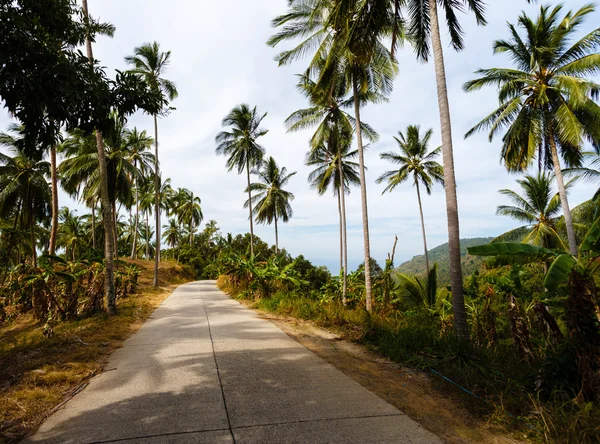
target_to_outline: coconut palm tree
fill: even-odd
[[[129,149],[128,160],[133,163],[134,168],[138,170],[138,175],[135,179],[135,202],[136,208],[135,212],[132,245],[131,259],[134,259],[137,248],[139,217],[139,176],[146,175],[153,172],[152,164],[155,164],[155,156],[149,151],[153,143],[153,139],[147,135],[146,131],[138,131],[136,127],[131,130],[126,130],[126,144]]]
[[[177,211],[180,220],[188,226],[190,246],[191,248],[193,246],[194,232],[195,228],[199,226],[203,219],[203,215],[201,207],[201,200],[198,196],[194,196],[193,192],[185,189],[185,195],[183,196],[183,200]]]
[[[290,202],[294,199],[294,195],[290,192],[282,189],[297,172],[288,173],[286,167],[279,167],[273,157],[269,157],[267,161],[262,165],[261,169],[254,172],[258,175],[259,182],[251,183],[249,187],[249,191],[255,194],[243,205],[248,208],[253,202],[255,205],[254,210],[254,214],[258,223],[266,223],[270,224],[274,223],[275,229],[275,247],[276,255],[278,252],[278,220],[282,220],[284,223],[289,221],[293,214]]]
[[[151,177],[147,177],[141,180],[139,184],[140,189],[139,200],[140,211],[145,215],[145,222],[142,231],[145,244],[145,254],[146,260],[150,260],[150,252],[151,228],[149,222],[149,218],[152,213],[155,200],[154,183],[154,178],[153,175]]]
[[[388,182],[382,194],[393,191],[397,186],[405,182],[412,177],[413,183],[416,188],[422,228],[426,270],[430,271],[425,227],[420,190],[421,183],[430,196],[434,181],[443,184],[444,180],[443,168],[435,159],[440,156],[441,148],[437,148],[428,153],[428,146],[434,130],[430,129],[421,137],[419,126],[409,125],[406,131],[406,135],[399,131],[399,137],[394,137],[400,148],[400,153],[388,152],[380,154],[381,158],[399,166],[397,170],[387,171],[376,180],[377,183]]]
[[[274,19],[273,26],[282,27],[281,31],[269,39],[268,44],[274,46],[284,40],[305,39],[293,49],[280,53],[276,58],[280,65],[289,63],[308,52],[316,51],[308,70],[319,74],[317,84],[324,91],[332,91],[342,78],[351,86],[356,124],[355,126],[361,182],[361,193],[365,263],[365,286],[367,311],[372,309],[372,290],[370,270],[370,247],[364,154],[360,113],[360,107],[364,102],[362,97],[371,96],[380,99],[391,92],[394,77],[398,69],[393,56],[383,43],[384,38],[391,34],[395,46],[397,39],[401,25],[397,9],[391,8],[393,2],[381,1],[382,9],[374,8],[372,2],[353,0],[344,0],[333,2],[329,0],[312,1],[292,0],[290,4],[290,12]]]
[[[518,221],[526,223],[532,230],[523,238],[522,242],[549,248],[557,247],[566,249],[556,229],[556,220],[561,208],[559,193],[553,191],[552,186],[555,178],[553,174],[541,171],[535,176],[526,175],[523,179],[517,180],[523,191],[523,195],[509,189],[503,189],[499,191],[502,195],[506,196],[512,201],[513,205],[502,205],[497,208],[496,214],[508,216]],[[570,181],[566,185],[567,190],[574,181]],[[516,229],[521,231],[524,227]]]
[[[50,214],[51,196],[51,189],[46,179],[50,174],[50,164],[44,161],[32,159],[26,156],[21,145],[4,144],[8,141],[2,133],[2,143],[13,156],[0,153],[0,218],[6,219],[10,217],[14,218],[13,231],[19,226],[22,230],[29,229],[31,246],[31,262],[33,266],[37,267],[36,240],[35,231],[37,222],[46,220]]]
[[[261,128],[260,124],[267,114],[258,115],[256,106],[252,109],[246,104],[241,104],[233,109],[223,120],[222,127],[231,127],[229,131],[223,131],[217,134],[215,139],[217,144],[216,154],[228,156],[226,164],[229,172],[236,168],[239,175],[246,169],[247,177],[247,185],[250,228],[250,252],[254,254],[253,212],[250,188],[250,171],[261,164],[265,150],[256,140],[266,134],[268,130]]]
[[[72,211],[66,207],[62,207],[59,216],[60,223],[58,241],[58,246],[65,248],[65,257],[74,261],[77,259],[77,253],[81,254],[85,247],[88,245],[89,239],[86,235],[82,217],[77,216],[76,211]]]
[[[451,122],[443,51],[438,14],[438,3],[444,12],[452,48],[458,51],[464,48],[463,31],[458,19],[457,13],[468,9],[474,14],[477,24],[486,25],[484,14],[485,5],[483,0],[460,0],[452,1],[406,0],[404,4],[406,11],[408,31],[418,59],[427,62],[433,52],[441,127],[442,145],[442,158],[443,162],[448,230],[449,256],[454,322],[454,327],[458,338],[462,340],[468,339],[467,317],[464,302],[460,247],[460,235],[455,175]]]
[[[178,221],[174,218],[169,218],[169,225],[163,225],[163,237],[165,241],[170,248],[173,249],[179,246],[180,239],[181,235],[180,227]],[[177,255],[177,260],[178,262],[179,255]]]
[[[102,204],[104,232],[105,252],[105,293],[107,314],[112,315],[116,314],[116,296],[114,284],[114,273],[113,256],[115,247],[112,235],[113,231],[113,217],[109,194],[109,184],[103,136],[102,132],[96,131],[96,142],[99,180],[100,184],[100,199]],[[82,7],[83,17],[88,29],[86,37],[86,50],[90,65],[94,66],[94,59],[92,45],[93,37],[91,31],[91,23],[87,0],[82,0]],[[112,36],[114,32],[114,27],[109,25],[104,35]]]
[[[308,176],[311,187],[316,188],[320,195],[324,195],[331,185],[333,193],[337,198],[340,223],[340,268],[343,274],[342,289],[342,300],[345,305],[347,285],[347,246],[346,223],[345,195],[350,193],[350,186],[360,184],[359,166],[356,162],[352,161],[358,154],[356,150],[351,151],[351,144],[352,138],[350,134],[342,135],[334,133],[327,139],[330,142],[307,153],[306,166],[316,167]]]
[[[585,18],[595,10],[592,5],[584,6],[574,13],[569,10],[561,20],[562,4],[553,8],[542,5],[539,16],[535,20],[522,13],[516,25],[509,24],[511,40],[499,40],[494,43],[494,52],[499,53],[508,53],[516,68],[479,69],[476,73],[482,76],[465,84],[465,91],[473,91],[489,85],[498,87],[500,106],[467,133],[467,137],[479,130],[489,129],[490,142],[499,131],[504,131],[501,158],[510,171],[524,171],[537,156],[540,167],[544,165],[552,167],[556,176],[571,254],[577,255],[577,243],[559,158],[559,152],[568,168],[580,166],[582,147],[587,140],[599,147],[600,141],[600,108],[594,100],[600,91],[600,85],[585,77],[600,72],[600,59],[596,53],[600,45],[600,27],[580,38],[578,31]],[[523,28],[524,36],[519,35],[517,27]]]
[[[332,155],[331,159],[343,158],[342,150],[346,149],[346,139],[350,144],[352,139],[351,135],[356,126],[356,120],[344,109],[351,108],[354,102],[352,97],[349,93],[349,83],[345,77],[338,77],[338,84],[332,84],[332,88],[326,90],[318,85],[310,77],[310,72],[299,76],[298,89],[307,97],[311,106],[294,112],[286,119],[285,123],[289,133],[316,126],[316,130],[310,140],[311,151],[308,157],[315,151],[319,151],[316,155],[317,165],[323,153],[341,151]],[[340,255],[342,278],[342,300],[346,301],[347,281],[347,256],[345,212],[345,193],[336,193],[337,188],[333,187],[338,199],[338,207],[340,214]],[[366,138],[371,142],[375,142],[379,136],[367,123],[361,122],[362,130]],[[344,170],[341,163],[335,162],[339,169],[338,173],[339,177],[338,185],[344,182]],[[367,95],[362,98],[366,102],[371,98]],[[372,91],[368,91],[373,96],[377,95]]]
[[[130,147],[127,143],[127,133],[122,120],[117,116],[113,116],[114,126],[103,141],[103,151],[108,179],[108,197],[111,208],[112,222],[108,221],[112,228],[111,233],[113,240],[114,251],[117,251],[116,209],[117,201],[130,208],[134,199],[133,192],[134,188],[133,184],[141,175],[140,170],[134,165]],[[72,196],[77,196],[84,202],[94,201],[100,193],[101,185],[101,176],[98,167],[98,154],[90,138],[78,132],[74,132],[71,137],[64,142],[61,149],[66,158],[59,166],[59,172],[62,178],[62,187]],[[106,226],[106,215],[103,219]]]
[[[171,51],[162,52],[158,43],[154,42],[152,43],[146,43],[141,46],[134,49],[134,55],[126,57],[125,61],[134,67],[133,72],[143,77],[152,90],[162,93],[161,94],[164,106],[167,107],[169,102],[173,100],[179,95],[175,84],[171,81],[162,77],[170,62]],[[161,213],[160,209],[161,203],[159,194],[160,188],[160,177],[158,147],[158,132],[157,113],[153,114],[154,126],[155,158],[155,205],[156,249],[154,275],[154,287],[158,287],[158,266],[160,258],[160,221]]]

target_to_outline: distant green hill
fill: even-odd
[[[463,276],[468,276],[481,266],[485,258],[481,257],[473,256],[467,254],[467,248],[490,243],[495,238],[491,237],[483,238],[460,239],[461,253],[461,259]],[[449,254],[448,243],[446,243],[429,250],[429,261],[432,266],[434,262],[438,264],[438,284],[447,286],[450,282],[450,275],[448,255]],[[397,269],[400,273],[424,275],[426,270],[424,255],[419,255],[414,257],[410,260],[400,265]]]
[[[526,227],[520,227],[502,234],[496,237],[475,238],[461,239],[461,258],[463,277],[468,276],[478,269],[487,258],[468,255],[467,248],[493,242],[521,242],[530,229]],[[594,222],[600,210],[596,202],[589,200],[573,208],[572,212],[577,238],[581,241],[590,225]],[[450,279],[448,253],[448,242],[429,250],[429,257],[430,265],[438,263],[438,285],[449,285]],[[418,255],[400,265],[396,270],[402,273],[410,274],[425,275],[426,269],[424,255]],[[564,227],[564,219],[560,215],[555,221],[558,232],[566,244],[566,231]]]

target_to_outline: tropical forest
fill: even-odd
[[[600,9],[593,3],[569,1],[403,0],[274,0],[206,6],[201,2],[58,0],[0,0],[0,293],[0,443],[43,436],[35,433],[112,370],[112,359],[148,328],[179,290],[200,281],[260,318],[269,320],[302,345],[404,413],[445,443],[495,442],[600,443]],[[287,440],[276,434],[251,441],[238,438],[233,394],[228,393],[226,359],[219,357],[219,323],[210,318],[211,296],[201,296],[232,442],[364,442],[356,438]],[[102,438],[88,431],[90,442],[114,442],[134,437]],[[344,349],[358,350],[343,362],[334,355]],[[176,432],[157,431],[138,436],[166,437]],[[379,437],[371,442],[414,442]],[[84,442],[63,436],[49,442]],[[250,368],[253,379],[267,376]],[[236,331],[234,314],[228,335]]]

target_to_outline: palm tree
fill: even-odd
[[[427,61],[433,51],[441,127],[442,149],[448,230],[449,256],[452,296],[452,303],[454,318],[454,327],[458,338],[462,340],[468,340],[467,316],[465,308],[461,264],[459,218],[455,176],[451,122],[444,59],[438,15],[438,2],[426,0],[406,0],[405,4],[408,19],[409,33],[416,52],[417,58],[423,61]],[[446,23],[449,29],[450,42],[453,49],[458,51],[464,49],[463,31],[458,20],[457,12],[461,12],[467,8],[474,13],[478,25],[485,25],[484,0],[457,0],[439,2],[445,13]]]
[[[31,262],[33,266],[37,267],[36,241],[35,232],[36,222],[46,220],[50,213],[51,195],[51,189],[46,179],[50,174],[50,164],[44,161],[32,159],[26,156],[21,145],[6,144],[9,140],[15,141],[5,134],[0,134],[0,143],[7,148],[13,155],[12,157],[0,152],[0,218],[14,217],[13,232],[19,224],[22,229],[28,229],[30,234],[31,250]]]
[[[523,179],[517,181],[523,191],[522,195],[510,189],[503,189],[499,191],[502,195],[508,196],[514,205],[509,206],[503,205],[498,207],[496,214],[507,216],[531,226],[531,231],[523,238],[522,242],[549,248],[557,245],[561,248],[566,248],[556,230],[555,220],[560,210],[560,195],[552,190],[552,184],[555,178],[554,174],[540,172],[535,176],[526,175]],[[570,187],[571,181],[565,186]]]
[[[146,175],[153,172],[152,166],[155,162],[155,156],[149,151],[153,143],[153,139],[147,135],[145,130],[140,132],[135,128],[132,130],[126,130],[126,144],[129,149],[128,161],[132,162],[139,175]],[[137,249],[137,245],[139,218],[139,177],[135,177],[135,201],[136,209],[134,221],[135,226],[133,230],[133,235],[131,257],[133,260]]]
[[[65,248],[65,257],[74,261],[77,259],[77,252],[81,253],[85,247],[88,239],[85,233],[85,229],[83,225],[83,219],[77,216],[75,211],[71,211],[66,207],[62,207],[59,216],[60,222],[58,241],[58,246],[61,246]]]
[[[352,139],[351,134],[356,126],[356,120],[344,109],[351,107],[354,102],[353,97],[349,95],[348,79],[339,76],[337,84],[332,84],[332,88],[326,90],[318,86],[310,77],[310,72],[299,76],[298,89],[308,98],[311,106],[294,112],[285,120],[289,133],[312,127],[317,127],[310,141],[311,150],[309,157],[316,151],[317,165],[323,153],[331,153],[330,159],[343,158],[342,151],[346,149],[346,155]],[[340,215],[340,255],[342,278],[342,299],[345,303],[347,288],[347,254],[345,212],[345,193],[336,193],[337,187],[333,188],[337,196]],[[361,126],[366,138],[372,142],[376,142],[379,136],[368,124],[362,122]],[[343,163],[334,162],[338,167],[338,185],[345,181]],[[366,96],[362,98],[366,101],[370,98]]]
[[[359,165],[351,160],[357,156],[357,150],[351,151],[351,136],[334,133],[329,139],[329,143],[311,151],[307,156],[306,165],[316,167],[308,176],[311,187],[316,188],[320,195],[324,195],[331,184],[333,193],[337,198],[340,223],[340,268],[343,274],[342,291],[342,302],[346,303],[347,279],[347,246],[346,223],[345,195],[350,193],[350,186],[360,184]]]
[[[146,260],[150,260],[150,245],[151,233],[150,235],[151,228],[149,224],[149,217],[152,212],[155,199],[154,184],[154,178],[152,177],[145,178],[138,184],[140,188],[139,201],[140,210],[145,216],[145,222],[142,230],[143,236],[142,236],[145,242],[145,254]]]
[[[246,169],[247,177],[247,188],[249,204],[250,236],[250,252],[254,254],[253,216],[252,201],[250,191],[250,171],[261,164],[265,149],[255,141],[260,137],[265,135],[268,131],[259,126],[267,114],[258,115],[256,107],[250,109],[248,104],[242,104],[234,108],[223,120],[222,126],[231,127],[231,131],[221,131],[215,138],[217,145],[216,154],[228,156],[226,164],[229,172],[236,167],[239,175]]]
[[[100,182],[100,197],[102,206],[104,226],[105,258],[105,293],[107,313],[110,315],[116,314],[116,296],[114,284],[114,275],[113,256],[115,247],[112,235],[113,229],[113,218],[109,196],[109,186],[107,168],[107,164],[104,149],[104,142],[102,132],[96,130],[96,144],[98,156],[98,166]],[[92,45],[92,38],[88,5],[87,0],[82,0],[82,9],[85,23],[88,30],[86,37],[86,50],[90,65],[94,66],[94,59]],[[105,34],[111,36],[115,29],[109,25]]]
[[[113,116],[114,122],[113,129],[108,133],[103,141],[103,150],[108,180],[107,188],[109,204],[111,208],[112,221],[110,221],[114,251],[117,252],[116,205],[118,201],[129,208],[133,203],[133,196],[134,182],[141,177],[141,172],[132,162],[139,157],[132,157],[131,148],[127,142],[128,138],[124,123],[118,116]],[[98,154],[90,138],[78,132],[74,132],[70,138],[63,143],[61,149],[66,158],[59,166],[63,188],[72,196],[79,196],[82,201],[87,202],[94,201],[100,193],[101,185],[101,176],[98,167]],[[106,214],[103,218],[106,232]]]
[[[133,72],[143,77],[151,88],[156,91],[161,93],[165,107],[178,96],[177,88],[173,82],[162,77],[170,62],[171,51],[162,52],[158,43],[155,42],[151,43],[146,43],[141,46],[134,49],[134,55],[125,58],[126,62],[134,66]],[[160,185],[160,177],[158,147],[158,134],[157,113],[153,115],[154,124],[155,158],[155,205],[156,249],[154,273],[154,287],[158,287],[158,266],[160,258],[160,219],[161,215],[160,206],[161,204],[159,195]]]
[[[278,252],[278,219],[284,222],[288,222],[293,213],[290,203],[295,197],[292,193],[282,189],[297,172],[287,173],[287,167],[279,167],[273,157],[269,157],[260,170],[255,171],[260,182],[251,183],[248,191],[256,193],[246,202],[244,206],[250,206],[254,202],[254,214],[258,223],[274,223],[275,229],[275,247],[276,255]]]
[[[364,102],[364,97],[374,97],[378,100],[392,91],[392,79],[398,70],[393,56],[381,42],[384,37],[391,35],[395,46],[401,25],[397,11],[389,8],[394,2],[384,1],[382,10],[373,7],[372,2],[353,0],[343,0],[334,2],[326,0],[308,2],[301,0],[291,0],[290,5],[290,12],[273,20],[273,26],[284,28],[267,42],[273,46],[284,40],[306,37],[304,41],[291,50],[283,52],[276,57],[280,65],[289,63],[315,48],[316,52],[307,70],[320,73],[317,85],[325,91],[332,91],[342,78],[346,79],[347,85],[351,85],[356,125],[355,125],[361,181],[361,193],[365,262],[366,310],[372,310],[372,291],[370,267],[370,248],[364,155],[360,107]]]
[[[488,129],[490,142],[500,130],[505,129],[501,157],[509,170],[516,171],[525,170],[537,155],[540,168],[542,164],[551,165],[556,176],[571,254],[577,254],[577,243],[559,158],[559,150],[567,167],[576,167],[580,165],[582,147],[587,139],[595,145],[600,144],[600,127],[597,123],[600,116],[600,108],[594,101],[600,90],[600,85],[584,78],[600,71],[600,60],[596,52],[600,45],[600,27],[573,43],[572,40],[585,17],[594,11],[593,5],[584,6],[576,12],[568,12],[561,20],[559,16],[562,9],[561,5],[552,8],[542,5],[538,18],[534,21],[524,13],[519,17],[518,25],[526,32],[522,38],[514,25],[509,24],[512,39],[495,41],[494,46],[495,53],[508,53],[516,66],[516,69],[481,69],[476,72],[483,76],[464,85],[465,91],[474,91],[488,85],[498,86],[500,106],[467,133],[467,137],[479,130]]]
[[[201,207],[201,200],[198,196],[194,196],[194,193],[186,189],[183,197],[183,201],[177,210],[179,218],[182,222],[188,224],[190,247],[194,246],[193,245],[194,229],[199,226],[203,219],[203,215]]]
[[[181,235],[180,232],[180,227],[178,221],[173,218],[169,218],[169,225],[163,225],[163,237],[168,246],[172,249],[179,246],[179,240]],[[178,254],[177,261],[178,261],[179,256]]]
[[[434,130],[430,129],[421,138],[419,126],[409,125],[406,131],[406,135],[399,131],[399,137],[394,137],[400,148],[400,153],[390,152],[382,153],[380,157],[400,166],[397,170],[387,171],[376,180],[377,184],[387,180],[387,185],[382,194],[394,190],[397,186],[406,181],[412,176],[413,182],[416,188],[422,229],[426,269],[429,273],[429,265],[425,226],[419,184],[423,185],[429,196],[434,181],[444,184],[444,177],[443,167],[435,159],[440,155],[441,147],[428,153],[428,145]]]

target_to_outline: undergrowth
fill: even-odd
[[[499,342],[494,348],[479,348],[457,342],[451,331],[445,330],[438,317],[425,310],[377,312],[370,314],[361,307],[346,308],[336,301],[325,301],[288,292],[278,292],[266,298],[254,298],[250,293],[233,288],[227,276],[221,276],[218,281],[219,288],[234,297],[252,300],[255,308],[281,315],[312,321],[319,326],[334,330],[345,338],[366,345],[392,360],[430,372],[433,377],[441,379],[461,392],[471,392],[464,401],[478,414],[483,414],[488,421],[521,431],[533,440],[560,443],[600,443],[600,409],[594,403],[579,401],[563,391],[556,391],[552,393],[535,392],[536,372],[533,364],[524,362],[518,355],[508,340]]]

